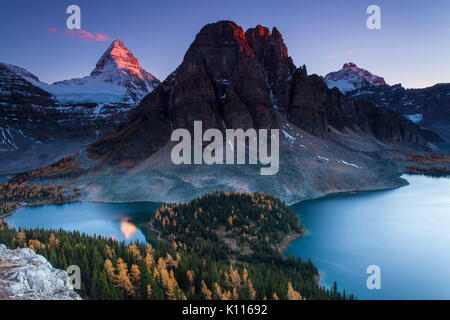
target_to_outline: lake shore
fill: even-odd
[[[305,231],[303,227],[302,226],[302,231],[299,233],[295,232],[288,234],[282,243],[278,246],[278,250],[280,253],[280,254],[284,256],[285,252],[290,245],[294,240],[299,238],[303,236],[305,233]]]
[[[332,191],[319,195],[315,197],[309,197],[298,201],[287,203],[290,206],[292,206],[300,203],[306,201],[323,199],[323,198],[343,196],[350,195],[362,194],[367,193],[381,191],[385,191],[392,190],[404,187],[409,185],[409,182],[404,178],[403,177],[404,183],[397,186],[374,188],[360,189],[354,190]]]
[[[17,206],[13,211],[0,215],[0,219],[5,218],[12,215],[18,210],[24,207],[35,207],[49,205],[59,205],[73,203],[82,202],[79,200],[69,200],[65,201],[55,201],[57,202],[51,201],[41,201],[33,203],[21,203],[17,204]]]

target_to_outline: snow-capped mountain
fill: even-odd
[[[344,94],[351,91],[371,86],[382,88],[386,87],[387,84],[383,78],[373,74],[366,70],[358,67],[355,63],[345,63],[341,70],[334,72],[328,73],[324,78],[327,85],[331,90],[334,87],[338,88]]]
[[[401,84],[389,85],[385,83],[384,79],[356,66],[354,63],[347,63],[341,70],[327,74],[324,78],[329,88],[336,87],[350,98],[362,101],[369,101],[380,107],[385,107],[396,111],[400,113],[410,120],[425,128],[430,129],[438,133],[446,140],[450,139],[450,83],[441,83],[427,88],[415,89],[405,89]]]
[[[84,103],[88,102],[105,103],[116,103],[137,104],[143,97],[154,89],[160,82],[158,79],[141,67],[138,61],[128,48],[127,49],[121,40],[115,40],[109,47],[97,63],[95,68],[89,76],[56,82],[50,85],[45,84],[34,79],[29,79],[33,84],[53,94],[60,103]]]
[[[122,121],[126,120],[130,111],[134,109],[141,99],[150,92],[159,84],[159,80],[143,69],[133,55],[120,40],[115,40],[102,56],[89,76],[48,84],[41,82],[37,76],[20,67],[0,62],[0,172],[15,172],[37,167],[51,163],[65,155],[81,150],[84,146],[94,140],[114,133]]]
[[[60,104],[52,94],[33,84],[40,83],[38,78],[23,68],[6,64],[0,64],[0,173],[22,171],[51,163],[65,155],[81,150],[83,146],[98,138],[113,133],[121,121],[125,120],[128,113],[134,106],[123,104],[104,104],[92,103]]]

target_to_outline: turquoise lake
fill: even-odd
[[[293,206],[307,231],[305,236],[292,242],[286,253],[304,258],[310,258],[320,271],[322,285],[331,286],[336,279],[339,289],[354,293],[359,299],[450,299],[450,179],[407,175],[403,177],[409,181],[409,185],[398,189],[324,198],[300,203]],[[379,266],[381,273],[381,289],[368,290],[366,282],[369,275],[366,271],[369,265]]]

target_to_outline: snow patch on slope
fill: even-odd
[[[406,118],[411,121],[415,123],[416,123],[420,122],[423,118],[423,114],[420,113],[416,114],[404,115],[405,117]]]
[[[84,77],[86,78],[67,80],[63,82],[50,85],[28,79],[32,84],[54,95],[57,101],[62,104],[75,103],[86,103],[90,102],[101,103],[131,103],[134,101],[127,95],[127,91],[125,87],[111,83],[108,83],[101,79],[93,77]]]

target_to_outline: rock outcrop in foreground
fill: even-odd
[[[0,244],[0,300],[81,300],[80,296],[73,290],[69,283],[69,277],[65,271],[53,268],[51,264],[43,257],[34,253],[31,249],[26,248],[18,250],[8,250],[5,245]]]

